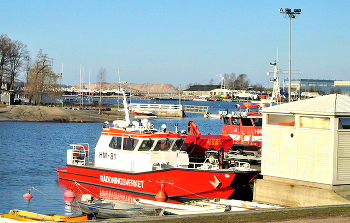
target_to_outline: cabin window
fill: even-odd
[[[301,116],[300,119],[300,127],[308,128],[321,129],[330,129],[330,118],[325,118],[313,117]]]
[[[152,139],[147,139],[143,140],[138,150],[139,151],[147,151],[151,150],[152,147],[154,143],[154,140]]]
[[[254,117],[256,118],[252,118],[252,119],[254,123],[255,127],[262,127],[262,118]]]
[[[290,126],[295,126],[295,116],[293,115],[284,115],[268,114],[267,124],[273,125]]]
[[[172,142],[168,139],[160,139],[162,140],[158,140],[156,145],[153,151],[168,151],[170,149],[171,145]]]
[[[230,125],[230,121],[229,117],[224,117],[224,125]]]
[[[240,124],[239,118],[232,117],[231,119],[232,123],[232,125],[239,126]]]
[[[181,139],[176,139],[176,140],[174,144],[174,145],[171,150],[174,151],[180,150],[184,142],[184,139],[180,138]]]
[[[250,118],[241,118],[242,126],[253,126],[252,122]]]
[[[137,144],[138,140],[138,139],[127,137],[125,137],[123,143],[123,150],[127,150],[132,151],[134,150]]]
[[[111,141],[109,145],[110,148],[121,150],[122,138],[123,137],[118,137],[114,136]]]
[[[339,124],[338,129],[350,129],[350,118],[339,118]]]

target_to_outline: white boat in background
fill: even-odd
[[[208,101],[209,96],[205,95],[201,95],[203,96],[198,96],[194,98],[193,97],[193,101]]]
[[[195,214],[216,213],[221,213],[229,211],[244,211],[248,209],[240,208],[233,208],[232,210],[231,206],[227,205],[209,204],[201,204],[196,201],[186,202],[187,203],[178,204],[163,202],[156,201],[145,199],[140,199],[135,199],[136,203],[151,205],[164,208],[164,214],[171,215],[184,215]]]

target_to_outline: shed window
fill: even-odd
[[[300,127],[308,128],[321,129],[330,129],[330,118],[325,118],[313,117],[301,116],[300,119]]]
[[[339,123],[338,127],[339,126],[338,128],[341,129],[350,129],[350,118],[339,118]]]
[[[267,124],[274,125],[291,126],[295,126],[295,119],[294,115],[282,115],[270,114],[269,113],[267,121],[268,120]]]

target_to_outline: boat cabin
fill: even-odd
[[[179,167],[188,167],[189,163],[188,153],[179,151],[186,137],[187,136],[179,133],[165,132],[156,132],[157,130],[153,129],[145,130],[147,129],[139,130],[136,127],[134,132],[127,131],[123,129],[111,127],[105,125],[100,138],[94,150],[95,150],[94,163],[95,167],[106,168],[137,172],[148,171],[159,169]],[[85,165],[84,154],[79,153],[80,158],[79,159],[77,150],[84,152],[81,144],[74,144],[68,155],[68,163]]]
[[[260,147],[261,145],[262,123],[262,115],[257,112],[238,112],[236,111],[222,117],[223,124],[222,133],[224,135],[228,135],[232,137],[235,143],[248,144],[252,144],[256,145]]]

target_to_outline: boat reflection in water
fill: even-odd
[[[59,180],[59,184],[66,188],[67,191],[71,191],[75,194],[76,198],[65,198],[66,204],[66,211],[76,214],[88,214],[90,219],[101,218],[123,218],[130,217],[162,216],[164,209],[136,203],[135,200],[141,198],[149,200],[154,198],[144,196],[140,196],[136,194],[129,194],[121,191],[100,187],[77,183],[63,180]],[[92,199],[88,201],[84,199],[84,195],[92,195]],[[174,203],[180,203],[179,201]]]
[[[149,199],[156,199],[153,197],[142,196],[140,195],[127,193],[118,190],[95,186],[68,181],[59,179],[58,181],[60,185],[64,186],[67,190],[73,190],[75,197],[76,198],[70,201],[75,203],[74,206],[77,204],[73,201],[81,200],[82,194],[90,194],[94,196],[96,198],[101,198],[111,200],[119,201],[123,202],[134,203],[134,199],[140,198]],[[176,202],[179,203],[181,202]]]

